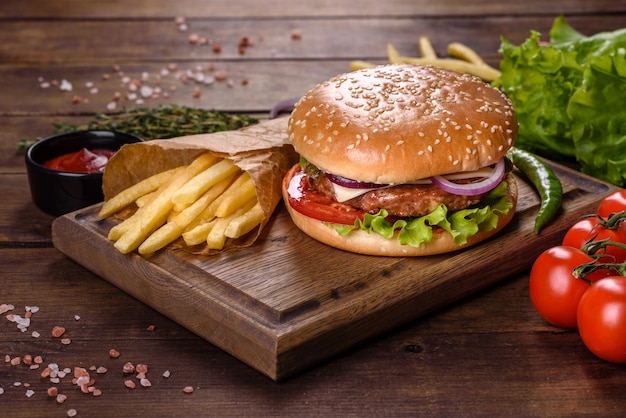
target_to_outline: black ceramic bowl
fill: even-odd
[[[78,173],[59,171],[47,168],[43,164],[47,161],[62,155],[78,151],[84,148],[91,150],[95,149],[117,151],[122,145],[131,143],[142,142],[141,138],[128,134],[110,131],[76,131],[53,136],[38,141],[29,148],[26,154],[26,164],[32,199],[37,207],[50,215],[59,216],[103,201],[102,183],[103,173]]]

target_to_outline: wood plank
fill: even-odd
[[[527,275],[521,275],[502,282],[448,308],[442,309],[376,340],[353,347],[348,353],[278,385],[71,261],[55,249],[44,249],[0,249],[0,263],[3,273],[3,289],[0,303],[13,303],[21,311],[24,306],[38,306],[41,310],[33,316],[30,331],[40,331],[39,339],[21,332],[10,321],[0,320],[0,354],[13,356],[26,354],[43,355],[46,363],[55,362],[62,366],[106,366],[108,373],[95,374],[96,386],[105,392],[100,398],[80,393],[67,377],[57,387],[70,397],[65,405],[53,405],[46,392],[50,382],[39,377],[40,370],[31,370],[24,365],[6,366],[0,376],[0,385],[6,390],[1,399],[4,412],[10,411],[12,417],[49,416],[53,410],[61,417],[69,407],[92,417],[127,416],[137,410],[137,405],[152,405],[163,416],[204,416],[209,408],[215,416],[310,416],[312,404],[316,415],[364,415],[373,416],[460,415],[469,410],[484,416],[554,416],[584,414],[606,415],[606,410],[619,411],[626,409],[626,401],[621,394],[622,366],[602,362],[589,353],[576,334],[545,325],[528,302]],[[129,390],[122,385],[126,377],[120,370],[125,361],[148,364],[152,388]],[[72,342],[65,347],[48,333],[55,324],[65,326]],[[35,393],[30,399],[25,396],[26,388],[12,386],[17,381],[30,384]],[[123,354],[118,360],[107,357],[109,348],[117,348]],[[182,394],[182,387],[190,384],[197,390],[191,395]],[[166,369],[172,373],[169,379],[161,376]],[[147,325],[155,325],[155,331],[147,331]],[[29,268],[24,270],[24,260],[29,260]]]
[[[212,1],[209,6],[204,0],[185,0],[173,2],[166,0],[108,0],[105,7],[94,7],[80,0],[67,0],[62,2],[53,2],[45,0],[33,0],[26,2],[15,0],[4,0],[0,13],[0,17],[25,18],[111,18],[134,19],[148,17],[172,18],[176,16],[187,16],[193,18],[239,18],[243,16],[252,16],[256,18],[274,17],[278,16],[286,18],[305,16],[348,16],[375,17],[416,15],[425,16],[455,15],[480,17],[497,14],[521,14],[546,15],[592,13],[597,11],[608,12],[625,12],[626,8],[625,2],[606,0],[572,0],[557,2],[547,2],[540,0],[532,0],[524,2],[513,1],[481,0],[434,2],[427,0],[394,0],[383,2],[372,0],[325,0],[313,2],[290,2],[287,6],[283,0],[266,0],[259,2],[255,0],[223,1]]]
[[[240,19],[220,21],[194,19],[188,32],[180,32],[174,22],[157,20],[124,20],[120,21],[98,20],[66,21],[61,25],[53,20],[37,21],[5,21],[0,36],[0,61],[5,62],[45,65],[72,65],[78,62],[102,63],[108,65],[145,61],[167,63],[173,62],[208,61],[285,60],[386,59],[386,44],[391,41],[404,55],[418,55],[417,38],[422,35],[429,36],[440,55],[446,55],[447,44],[472,38],[470,46],[490,61],[497,60],[501,35],[515,43],[520,43],[529,36],[531,29],[547,35],[554,19],[553,15],[543,16],[517,17],[513,26],[510,17],[488,17],[483,19],[403,17],[368,19],[292,19],[287,22],[273,19],[261,20]],[[595,16],[570,16],[567,21],[575,28],[584,26],[585,35],[624,27],[624,17],[618,13]],[[221,45],[221,53],[215,53],[210,45],[194,45],[189,42],[189,36],[192,32]],[[238,46],[242,37],[247,37],[255,44],[240,54]],[[298,29],[302,35],[301,39],[291,39],[292,29]],[[369,36],[353,36],[356,32]],[[327,47],[332,44],[332,53]]]
[[[515,222],[493,240],[455,254],[420,258],[378,258],[347,253],[330,248],[305,236],[292,224],[283,206],[278,209],[261,239],[251,247],[210,257],[198,257],[181,250],[169,249],[148,257],[120,254],[105,237],[113,223],[109,220],[99,221],[96,206],[56,219],[52,227],[54,245],[67,255],[102,277],[275,380],[281,380],[396,326],[448,304],[529,267],[533,259],[546,247],[560,242],[564,230],[576,220],[597,206],[597,200],[615,188],[557,165],[565,190],[563,214],[538,237],[532,231],[538,201],[533,190],[520,179],[520,201]],[[313,266],[310,258],[312,254],[325,263]],[[499,263],[503,258],[509,259],[511,263]],[[514,255],[525,254],[523,259]]]
[[[40,211],[32,202],[26,173],[0,174],[0,194],[3,198],[2,207],[0,214],[0,247],[16,246],[25,246],[40,247],[51,246],[51,225],[54,218]]]
[[[117,109],[151,106],[170,103],[237,113],[261,112],[266,115],[275,104],[284,99],[300,96],[320,82],[340,73],[349,71],[349,62],[329,61],[319,64],[296,62],[289,64],[282,64],[260,61],[253,64],[243,64],[227,62],[216,67],[229,73],[233,83],[232,88],[225,82],[217,82],[211,85],[204,85],[193,82],[181,82],[174,75],[162,78],[158,85],[170,96],[166,98],[162,93],[157,100],[151,97],[143,98],[135,92],[136,97],[130,100],[126,93],[133,94],[127,85],[121,86],[119,75],[108,81],[101,81],[102,74],[111,72],[111,66],[83,65],[41,68],[34,66],[22,66],[0,67],[0,76],[6,83],[8,94],[17,99],[10,102],[0,100],[0,114],[18,116],[44,112],[76,116],[110,111],[106,107],[113,99],[116,92],[122,94],[122,99],[117,104]],[[139,79],[144,71],[153,77],[143,85],[157,87],[155,78],[167,64],[130,64],[122,66],[124,74]],[[39,76],[50,82],[66,79],[74,85],[72,92],[63,92],[56,88],[41,89],[38,80]],[[196,64],[180,64],[181,69],[193,69]],[[73,104],[74,95],[85,99],[79,104]],[[98,90],[94,94],[86,83],[92,83]],[[200,89],[201,97],[193,97],[196,86]],[[198,61],[197,64],[206,66],[211,63]],[[240,82],[244,78],[248,81],[245,86]]]

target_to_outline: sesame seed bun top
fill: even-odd
[[[365,182],[388,183],[405,183],[435,175],[475,170],[498,161],[515,142],[518,126],[511,103],[503,93],[476,77],[434,67],[413,65],[386,65],[336,76],[316,86],[300,99],[290,117],[288,129],[291,141],[296,151],[317,167],[327,172]]]

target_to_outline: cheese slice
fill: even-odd
[[[352,199],[368,192],[372,190],[378,190],[375,188],[350,188],[339,185],[331,182],[334,190],[336,200],[339,202],[344,202],[348,200]]]

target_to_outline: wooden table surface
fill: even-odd
[[[2,0],[0,10],[0,313],[0,415],[10,417],[65,417],[75,412],[82,417],[299,416],[575,416],[579,415],[620,416],[626,412],[626,368],[596,359],[583,345],[577,333],[548,326],[534,311],[527,293],[528,274],[519,275],[360,346],[284,382],[276,383],[66,258],[52,246],[50,229],[53,218],[39,211],[31,202],[22,153],[17,151],[17,141],[52,134],[52,122],[84,123],[106,109],[116,91],[126,94],[116,67],[131,79],[146,78],[145,85],[160,85],[169,97],[120,100],[118,108],[172,103],[264,116],[277,101],[300,95],[317,83],[349,69],[351,59],[385,63],[388,41],[404,55],[418,55],[417,37],[427,34],[441,56],[450,42],[461,41],[472,47],[492,65],[498,66],[501,35],[518,44],[534,29],[546,34],[556,16],[563,13],[573,27],[586,34],[626,27],[626,2],[622,0],[501,1],[489,0],[417,0],[300,2],[242,0],[220,1],[182,0],[106,0],[98,2],[71,0]],[[99,393],[82,393],[68,375],[55,384],[40,374],[49,363],[61,369],[87,368]],[[124,363],[147,364],[150,387],[126,388],[125,380],[140,381],[122,371]],[[228,74],[228,80],[205,86],[189,78],[209,74],[209,65]],[[49,386],[56,386],[68,399],[62,404],[47,395]],[[192,35],[222,47],[218,54],[212,46],[189,42]],[[73,85],[72,91],[61,91],[53,83],[65,79]],[[31,320],[22,327],[6,318],[10,314]],[[67,329],[61,339],[51,336],[55,325]],[[252,43],[242,51],[237,47],[245,36]],[[185,17],[187,30],[176,22],[176,17]],[[109,357],[111,348],[121,353],[119,358]]]

